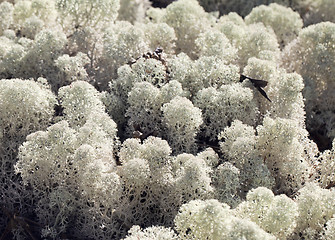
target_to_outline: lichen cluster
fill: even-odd
[[[7,239],[143,239],[335,239],[335,123],[335,32],[334,5],[331,0],[306,1],[186,0],[174,1],[165,8],[154,8],[148,0],[19,0],[0,2],[0,107],[0,239]],[[251,79],[263,80],[267,100]]]

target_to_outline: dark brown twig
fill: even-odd
[[[248,79],[253,85],[261,94],[263,96],[270,102],[272,102],[263,89],[263,88],[267,86],[268,82],[263,80],[254,79],[241,74],[240,77],[240,82],[242,82],[246,79]]]

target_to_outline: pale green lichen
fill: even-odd
[[[1,238],[23,239],[30,228],[34,238],[57,239],[61,238],[102,239],[332,239],[334,223],[334,119],[334,22],[319,22],[325,20],[333,21],[331,0],[309,1],[246,1],[216,0],[206,1],[186,0],[174,1],[167,7],[161,9],[150,7],[147,0],[97,0],[93,1],[73,0],[22,0],[9,2],[0,1],[0,132],[1,173],[0,204],[5,212],[13,215],[14,219],[30,219],[39,223],[35,226],[13,229]],[[0,233],[10,226],[6,215],[0,217]],[[207,13],[199,3],[204,7],[221,13]],[[263,80],[260,87],[255,80]],[[240,78],[241,74],[250,78]]]

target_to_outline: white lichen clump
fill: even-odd
[[[270,0],[159,0],[7,0],[0,3],[0,223],[1,239],[142,239],[258,239],[334,239],[335,225],[335,106],[335,42],[334,3],[330,0]]]

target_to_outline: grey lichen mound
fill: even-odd
[[[330,239],[334,231],[334,205],[335,97],[334,93],[335,65],[335,29],[333,21],[332,11],[333,7],[331,0],[305,1],[185,0],[173,1],[165,8],[151,7],[148,0],[27,0],[0,2],[0,176],[0,239],[41,239],[299,239]]]

